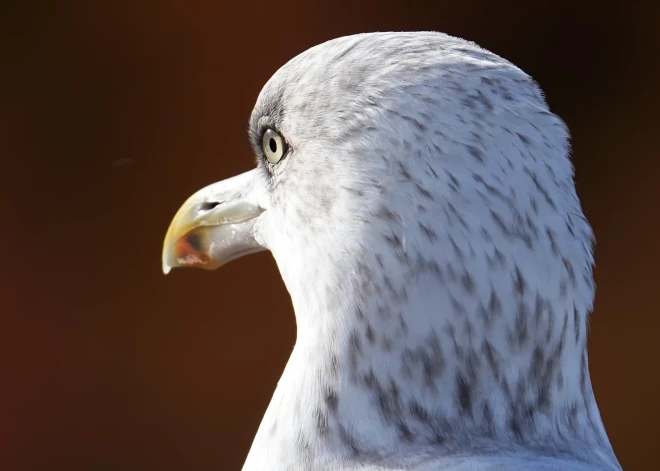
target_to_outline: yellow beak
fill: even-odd
[[[200,190],[187,199],[174,216],[167,231],[164,242],[162,258],[162,268],[165,275],[174,267],[199,267],[207,269],[215,269],[239,257],[266,249],[256,242],[253,232],[255,220],[264,210],[250,199],[255,180],[256,169],[211,185]]]

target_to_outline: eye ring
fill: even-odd
[[[277,164],[282,159],[285,154],[286,149],[285,148],[286,145],[281,135],[276,131],[272,129],[267,129],[264,134],[262,140],[262,149],[265,156],[271,164]]]

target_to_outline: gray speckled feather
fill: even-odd
[[[587,317],[592,307],[595,288],[592,275],[592,232],[576,196],[566,126],[549,109],[537,84],[519,68],[470,42],[431,32],[365,34],[335,39],[306,51],[282,67],[263,88],[251,117],[251,134],[259,155],[264,128],[278,129],[292,149],[277,166],[258,158],[268,208],[255,224],[255,237],[272,251],[293,301],[298,327],[298,340],[253,443],[243,470],[620,470],[607,436],[592,391],[587,358]]]

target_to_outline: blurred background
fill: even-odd
[[[660,357],[658,292],[660,256],[656,246],[659,239],[658,66],[660,12],[654,7],[622,2],[525,1],[327,2],[236,2],[137,0],[106,2],[2,2],[0,8],[0,193],[2,261],[0,272],[0,470],[239,470],[295,341],[295,323],[289,298],[270,253],[253,255],[213,273],[177,269],[168,277],[161,275],[161,244],[170,219],[187,196],[204,185],[252,168],[254,162],[246,138],[247,120],[262,85],[286,61],[311,46],[340,35],[379,30],[438,30],[472,40],[519,65],[540,83],[553,110],[567,122],[572,132],[578,191],[597,236],[596,259],[597,303],[591,320],[590,359],[594,388],[613,445],[625,470],[660,470]]]

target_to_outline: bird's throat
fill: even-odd
[[[249,463],[263,458],[265,448],[273,461],[290,460],[292,449],[298,461],[385,459],[395,450],[409,449],[412,455],[426,449],[445,455],[473,448],[474,453],[524,450],[589,460],[610,459],[611,450],[591,388],[585,339],[576,335],[576,317],[554,316],[555,310],[538,308],[534,293],[520,293],[518,298],[490,301],[491,314],[484,314],[478,303],[454,312],[451,290],[439,289],[437,274],[431,273],[401,287],[403,293],[395,304],[385,305],[375,296],[367,303],[352,303],[350,295],[330,300],[318,292],[312,301],[292,293],[298,320],[298,340],[255,439]],[[484,315],[499,316],[488,324]],[[527,316],[524,329],[520,317]]]

